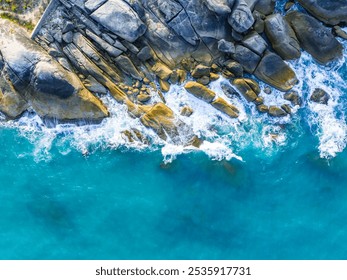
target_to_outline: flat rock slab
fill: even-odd
[[[98,22],[115,34],[130,42],[134,42],[141,36],[146,32],[146,26],[140,19],[135,11],[125,2],[121,0],[110,0],[99,8],[91,14],[91,17]]]

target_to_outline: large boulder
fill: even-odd
[[[149,110],[140,119],[143,125],[154,130],[162,139],[166,140],[168,134],[171,138],[175,138],[178,134],[177,128],[176,126],[175,115],[173,111],[163,103],[157,103]]]
[[[231,14],[228,19],[228,21],[231,26],[235,31],[239,33],[243,33],[249,30],[252,26],[255,20],[254,19],[251,10],[247,4],[244,0],[238,0],[235,5]]]
[[[298,0],[299,3],[312,14],[317,18],[325,23],[330,25],[334,25],[343,23],[347,23],[347,2],[344,0],[309,0],[311,1],[303,0]]]
[[[17,93],[32,107],[39,116],[46,118],[51,118],[59,120],[68,121],[84,120],[91,121],[98,121],[108,116],[108,111],[101,101],[86,89],[75,74],[66,70],[54,60],[41,48],[28,38],[26,33],[17,26],[10,27],[8,24],[0,29],[1,33],[0,48],[3,58],[4,63],[2,72],[8,79],[10,84]]]
[[[329,94],[325,91],[323,89],[317,88],[313,91],[313,92],[310,98],[311,101],[321,104],[323,104],[327,105],[330,98]]]
[[[294,30],[302,48],[312,55],[318,62],[322,64],[326,64],[331,61],[336,59],[342,55],[343,46],[336,40],[332,33],[330,29],[326,27],[317,20],[309,15],[305,14],[295,11],[294,11],[287,14],[286,18],[291,25]]]
[[[300,58],[301,54],[300,46],[293,29],[289,25],[280,14],[272,14],[266,18],[265,23],[265,30],[266,34],[270,41],[274,50],[285,60],[290,60]]]
[[[101,6],[91,14],[92,18],[115,34],[126,40],[130,42],[134,42],[141,36],[145,33],[146,27],[137,14],[125,1],[121,0],[109,0]]]
[[[277,54],[270,52],[266,52],[254,73],[256,77],[265,82],[282,91],[287,91],[291,89],[298,81],[296,76],[294,72]]]
[[[256,32],[254,31],[252,32],[251,32],[244,37],[242,41],[242,44],[252,51],[259,55],[262,55],[267,48],[268,46],[267,42]]]

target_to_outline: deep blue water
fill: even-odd
[[[130,152],[115,150],[106,150],[84,157],[75,150],[64,156],[52,147],[52,160],[36,162],[32,156],[28,156],[34,147],[26,138],[19,136],[16,130],[0,129],[0,144],[0,259],[346,259],[347,252],[347,153],[343,152],[330,161],[320,159],[316,146],[318,141],[308,130],[295,140],[296,145],[287,145],[269,157],[252,148],[242,151],[244,162],[235,160],[219,162],[210,160],[207,156],[201,153],[182,155],[169,166],[161,166],[162,156],[159,152]]]

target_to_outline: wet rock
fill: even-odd
[[[294,2],[288,1],[285,5],[284,9],[286,10],[284,11],[287,11],[292,8],[295,4]]]
[[[162,139],[167,140],[167,135],[172,138],[174,138],[178,135],[175,118],[175,115],[171,109],[162,103],[157,103],[144,115],[140,119],[143,125],[154,130]]]
[[[300,97],[297,92],[293,91],[289,92],[284,95],[284,99],[290,101],[291,101],[291,103],[295,106],[301,106],[302,102],[301,98]]]
[[[333,30],[335,35],[345,40],[347,40],[347,33],[343,30],[342,29],[340,26],[334,26],[334,29]]]
[[[269,110],[268,114],[271,116],[276,117],[283,117],[287,115],[287,112],[282,109],[282,108],[275,106],[269,106]]]
[[[170,86],[169,82],[165,80],[159,79],[159,83],[161,91],[164,92],[168,92],[170,90]]]
[[[323,89],[317,88],[316,88],[312,94],[310,98],[311,101],[321,104],[323,104],[327,105],[330,98],[329,94],[325,91]]]
[[[225,62],[224,65],[228,71],[229,71],[235,75],[235,77],[242,77],[243,75],[243,69],[242,65],[235,61],[229,60]]]
[[[121,0],[109,0],[101,6],[90,15],[96,21],[107,28],[112,32],[118,36],[130,42],[134,42],[141,36],[145,33],[146,29],[146,25],[142,22],[135,11],[125,2]]]
[[[254,101],[254,102],[256,105],[260,105],[264,103],[264,99],[261,97],[257,97]]]
[[[239,78],[240,79],[235,79],[232,83],[233,85],[236,89],[248,102],[252,102],[256,100],[260,91],[259,85],[255,81],[251,79],[247,79]]]
[[[236,32],[242,33],[248,31],[252,26],[254,22],[254,19],[251,11],[249,7],[244,0],[240,0],[238,1],[237,1],[231,15],[229,16],[228,21],[229,23]]]
[[[197,82],[203,85],[208,85],[210,82],[210,78],[206,76],[204,76],[202,77],[198,79],[197,78]]]
[[[291,114],[291,107],[289,105],[285,104],[283,104],[282,106],[281,104],[281,109],[283,109],[287,114]]]
[[[221,82],[221,87],[225,95],[230,98],[237,96],[239,96],[239,95],[238,91],[227,82],[223,82],[222,84]]]
[[[269,111],[269,107],[263,104],[262,104],[260,105],[259,105],[256,107],[259,112],[264,113],[268,113]]]
[[[167,81],[170,77],[172,73],[172,70],[164,64],[159,62],[152,67],[152,71],[162,80]]]
[[[330,25],[334,25],[342,23],[347,23],[347,2],[343,0],[309,0],[311,1],[303,0],[298,0],[299,3],[312,14],[321,21],[325,23]]]
[[[209,79],[211,80],[209,81],[215,81],[219,79],[221,77],[219,75],[214,73],[210,73]]]
[[[213,107],[229,116],[229,117],[233,118],[237,118],[239,115],[239,111],[234,105],[230,104],[222,98],[221,97],[217,97],[211,104]]]
[[[192,72],[192,77],[196,79],[200,78],[204,76],[208,76],[210,75],[210,71],[211,71],[210,67],[200,64],[195,67],[195,68]]]
[[[282,58],[275,54],[270,52],[267,52],[262,59],[259,64],[254,74],[256,77],[274,87],[282,91],[287,91],[291,89],[298,81],[294,72],[282,59]]]
[[[188,82],[185,86],[185,89],[190,93],[196,97],[203,100],[204,101],[210,103],[213,101],[216,95],[213,91],[209,89],[205,86],[199,83],[190,81],[192,82]]]
[[[265,30],[266,34],[270,41],[272,46],[277,53],[285,60],[290,60],[300,58],[301,54],[300,46],[293,29],[289,25],[280,14],[274,14],[267,17],[265,21]]]
[[[318,62],[322,64],[326,64],[331,61],[336,59],[342,55],[342,46],[335,38],[332,34],[330,29],[326,27],[317,20],[309,15],[295,11],[287,14],[286,18],[291,25],[294,30],[302,48],[312,55]]]
[[[254,19],[255,17],[255,22],[253,26],[254,30],[259,34],[263,33],[264,31],[265,26],[264,19],[266,17],[257,11],[254,11],[253,14]]]
[[[182,107],[181,111],[180,112],[181,115],[187,117],[191,116],[194,112],[192,108],[186,105],[187,106]]]

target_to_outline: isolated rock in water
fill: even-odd
[[[276,54],[269,52],[267,52],[261,60],[254,74],[256,77],[282,91],[287,91],[291,89],[298,81],[294,71]]]
[[[334,25],[343,23],[347,23],[347,2],[344,0],[309,0],[311,1],[303,0],[298,0],[299,3],[312,14],[317,18],[325,23],[330,25]]]
[[[228,21],[231,26],[236,32],[241,33],[248,31],[252,26],[255,20],[254,19],[252,13],[250,9],[244,0],[240,0],[238,1],[237,1],[231,15],[229,16]]]
[[[311,101],[318,103],[327,105],[330,98],[329,94],[325,91],[323,89],[317,88],[316,88],[312,94],[310,98]]]
[[[322,64],[326,64],[331,61],[336,59],[342,55],[343,47],[336,39],[333,35],[330,29],[326,27],[321,23],[317,20],[309,15],[295,11],[287,14],[286,18],[291,25],[294,30],[299,41],[304,50],[311,54],[318,62]]]
[[[269,110],[268,112],[270,116],[277,117],[283,117],[287,115],[288,113],[281,108],[276,106],[269,106]]]
[[[113,33],[130,42],[134,42],[141,36],[145,33],[146,27],[140,19],[135,11],[125,2],[121,0],[108,0],[108,1],[92,13],[91,17],[102,25],[109,29]]]
[[[275,51],[285,60],[290,60],[300,58],[301,54],[300,46],[293,29],[290,26],[280,14],[274,14],[267,17],[265,21],[265,30],[266,34],[270,41]]]
[[[101,101],[89,92],[82,84],[78,78],[74,73],[67,71],[31,40],[27,38],[25,33],[17,26],[9,27],[1,28],[0,49],[3,57],[4,65],[3,71],[18,94],[20,94],[36,112],[40,117],[51,118],[67,121],[80,120],[97,121],[107,117],[109,113]]]

